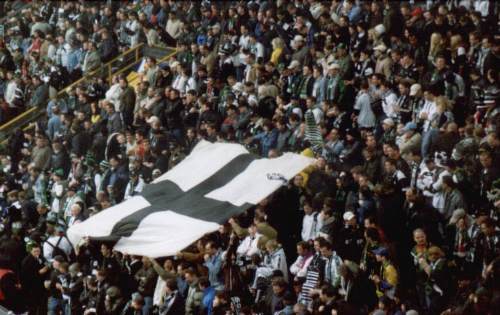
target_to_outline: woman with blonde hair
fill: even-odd
[[[285,47],[284,41],[279,37],[275,37],[271,42],[271,43],[273,50],[271,54],[270,60],[274,65],[278,65],[279,61],[282,59],[284,47]]]
[[[450,53],[451,55],[450,64],[454,72],[458,73],[459,75],[464,76],[464,70],[467,61],[465,45],[462,37],[459,33],[450,37]]]
[[[432,34],[430,40],[430,45],[428,57],[428,60],[430,64],[434,64],[434,61],[437,56],[441,54],[444,50],[444,40],[441,34],[436,32]]]

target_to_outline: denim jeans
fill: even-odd
[[[439,130],[435,128],[430,128],[429,130],[423,133],[422,140],[421,154],[422,158],[425,158],[430,152],[432,148],[432,146],[436,141],[436,139],[439,133]]]
[[[153,305],[153,297],[146,296],[145,298],[144,296],[144,305],[142,309],[142,314],[145,315],[149,315],[151,312]]]
[[[58,299],[53,297],[49,297],[48,300],[48,315],[55,315],[60,313],[60,311],[64,310],[63,304],[63,300],[62,299]]]

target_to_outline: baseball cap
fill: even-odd
[[[353,212],[349,211],[345,212],[343,215],[343,219],[346,221],[348,221],[354,218],[355,216]]]
[[[288,69],[293,69],[300,66],[300,65],[299,61],[295,60],[293,60],[288,67]]]
[[[340,65],[337,63],[331,63],[330,65],[329,63],[328,70],[339,69],[340,69]]]
[[[384,52],[388,49],[387,48],[384,44],[380,44],[380,45],[374,47],[373,50],[377,50],[383,52]]]
[[[300,41],[304,41],[304,37],[301,35],[296,35],[295,37],[294,35],[293,41],[297,42]]]
[[[417,125],[413,122],[408,122],[405,126],[403,130],[404,132],[411,131],[415,131],[417,129]]]
[[[411,96],[415,96],[418,92],[419,91],[421,90],[421,85],[416,83],[412,85],[411,84],[410,91],[409,95]]]
[[[159,122],[161,120],[156,116],[150,116],[152,117],[148,118],[146,122],[149,124],[151,124],[155,122]]]
[[[383,120],[383,124],[388,124],[386,125],[394,126],[395,124],[394,120],[390,118],[387,118]]]
[[[388,250],[386,250],[388,249],[384,247],[380,247],[372,251],[375,255],[383,256],[387,257],[389,254]]]

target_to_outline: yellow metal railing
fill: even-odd
[[[62,89],[58,92],[57,96],[60,97],[69,90],[91,78],[93,78],[97,75],[101,75],[105,74],[109,82],[116,73],[113,73],[113,69],[120,69],[117,73],[122,73],[124,68],[129,69],[131,65],[137,65],[142,59],[142,49],[145,45],[141,43],[119,55],[101,67],[86,74],[81,78]],[[45,110],[45,108],[41,108],[33,107],[0,126],[0,133],[7,133],[23,125],[25,131],[34,125],[25,126],[25,125],[36,118],[41,116]],[[126,65],[125,68],[121,66]]]
[[[106,72],[108,82],[111,82],[113,77],[122,73],[141,62],[143,57],[142,50],[144,44],[142,43],[128,50],[99,68],[88,73],[80,79],[72,83],[58,92],[57,96],[58,98],[64,95],[64,93],[100,73],[102,75],[105,70]],[[44,114],[46,108],[41,108],[33,107],[12,119],[8,122],[0,126],[0,134],[3,135],[7,134],[17,128],[22,127],[24,131],[34,128],[35,124],[30,123]],[[168,54],[157,61],[159,63],[166,61],[176,54],[175,49],[173,52]],[[5,145],[9,137],[4,137],[0,144]],[[118,68],[119,70],[113,73],[113,70]],[[124,67],[119,66],[120,65],[128,64]],[[133,61],[128,58],[133,57]],[[158,47],[164,49],[167,47]]]

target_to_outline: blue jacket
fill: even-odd
[[[273,129],[273,130],[269,132],[265,132],[265,131],[258,134],[253,137],[253,140],[256,140],[260,142],[261,150],[261,154],[263,157],[267,157],[270,150],[276,147],[277,143],[278,134],[278,130],[277,129]]]
[[[214,287],[213,286],[209,286],[211,287],[206,288],[203,293],[202,304],[204,310],[207,310],[207,314],[210,315],[212,314],[213,303],[213,299],[214,301],[216,291]]]
[[[221,253],[220,250],[217,254],[204,263],[204,266],[208,268],[209,278],[208,276],[211,286],[216,287],[223,285],[221,277],[221,273],[222,261]]]
[[[60,131],[62,126],[61,118],[60,120],[59,116],[53,115],[48,121],[47,128],[47,132],[49,139],[53,140],[56,135],[61,132]]]

